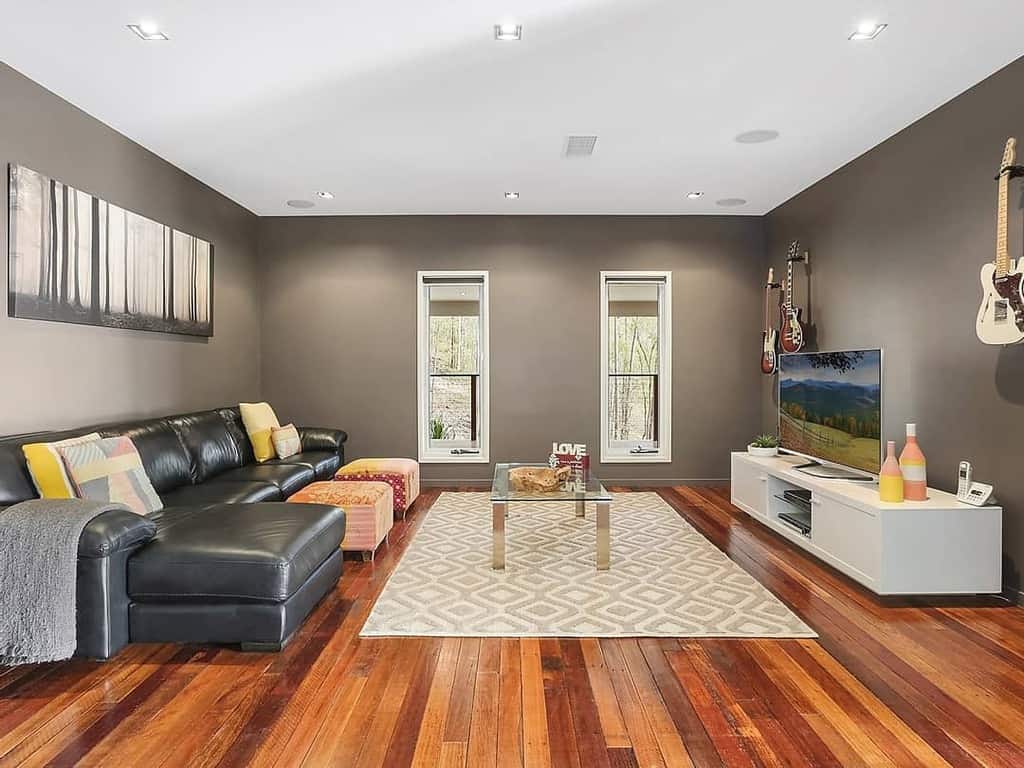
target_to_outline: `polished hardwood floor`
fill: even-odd
[[[439,491],[427,490],[372,564],[350,561],[336,590],[322,603],[290,645],[280,654],[247,654],[231,648],[133,644],[108,663],[80,661],[0,671],[0,765],[216,766],[574,766],[580,768],[630,766],[895,766],[946,765],[1024,766],[1024,610],[993,599],[957,605],[885,604],[766,530],[729,505],[727,488],[680,487],[657,490],[682,516],[795,610],[821,637],[816,640],[358,638],[366,614]]]

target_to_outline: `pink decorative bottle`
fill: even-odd
[[[884,502],[899,503],[904,501],[904,480],[899,462],[896,457],[895,446],[895,441],[887,441],[887,455],[880,472],[879,487],[880,500]]]
[[[900,456],[899,462],[904,481],[904,498],[908,501],[923,501],[928,499],[927,490],[926,459],[918,444],[916,436],[916,424],[909,422],[906,426],[906,444]]]

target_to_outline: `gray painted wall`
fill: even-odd
[[[349,430],[351,456],[416,455],[416,271],[422,269],[489,269],[491,282],[491,460],[543,460],[553,440],[584,441],[597,455],[599,411],[599,274],[602,269],[673,269],[673,461],[671,465],[608,466],[601,469],[609,479],[727,478],[729,450],[745,444],[761,418],[757,366],[761,309],[758,285],[764,257],[762,219],[737,217],[454,217],[261,218],[263,392],[284,419],[338,426]],[[484,479],[493,471],[484,465],[429,465],[423,468],[424,479]]]
[[[884,430],[902,446],[903,423],[914,420],[929,464],[929,484],[952,492],[959,459],[972,460],[978,480],[994,483],[1004,507],[1005,582],[1019,591],[1024,558],[1024,345],[1004,348],[982,345],[973,329],[981,295],[978,273],[983,262],[994,259],[997,189],[994,180],[1009,135],[1024,141],[1024,63],[1021,59],[773,211],[768,217],[769,263],[782,268],[788,241],[798,237],[811,251],[810,295],[803,285],[798,302],[809,306],[820,349],[885,347]],[[1015,180],[1011,200],[1011,255],[1021,257],[1024,184]],[[774,387],[763,382],[764,427],[775,427]]]
[[[6,187],[8,162],[20,163],[148,217],[209,240],[215,245],[215,335],[210,341],[169,335],[8,318],[6,306],[0,311],[0,345],[5,372],[0,390],[0,434],[79,425],[116,418],[159,414],[237,402],[259,395],[259,335],[255,216],[7,66],[0,63],[0,101],[4,107],[0,125],[0,159]],[[0,217],[5,305],[8,219],[5,211]]]

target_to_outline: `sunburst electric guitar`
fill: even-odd
[[[762,351],[760,365],[762,373],[769,375],[776,373],[778,364],[777,347],[778,339],[777,332],[772,325],[770,305],[770,298],[774,283],[774,270],[770,267],[765,290],[765,302],[764,313],[765,325],[762,336],[763,336]]]
[[[784,289],[784,298],[780,308],[781,319],[779,336],[781,349],[788,354],[798,352],[803,348],[805,341],[802,320],[802,309],[795,307],[793,300],[793,261],[799,259],[800,253],[800,242],[795,240],[790,244],[787,256],[787,274]]]
[[[1013,344],[1024,340],[1024,297],[1021,290],[1022,283],[1021,262],[1009,259],[1007,238],[1008,196],[1009,179],[1014,172],[1016,153],[1016,139],[1010,138],[1007,142],[999,175],[999,189],[997,219],[997,244],[995,261],[984,265],[981,270],[981,281],[983,296],[976,323],[976,331],[980,340],[986,344],[999,345]]]

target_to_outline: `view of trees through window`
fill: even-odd
[[[475,441],[477,436],[474,432],[474,392],[479,396],[479,340],[480,316],[432,316],[430,320],[429,350],[430,354],[430,435],[432,439]]]
[[[655,427],[659,364],[659,318],[655,316],[610,316],[608,320],[609,372],[608,390],[609,438],[614,441],[652,441],[656,439]]]

